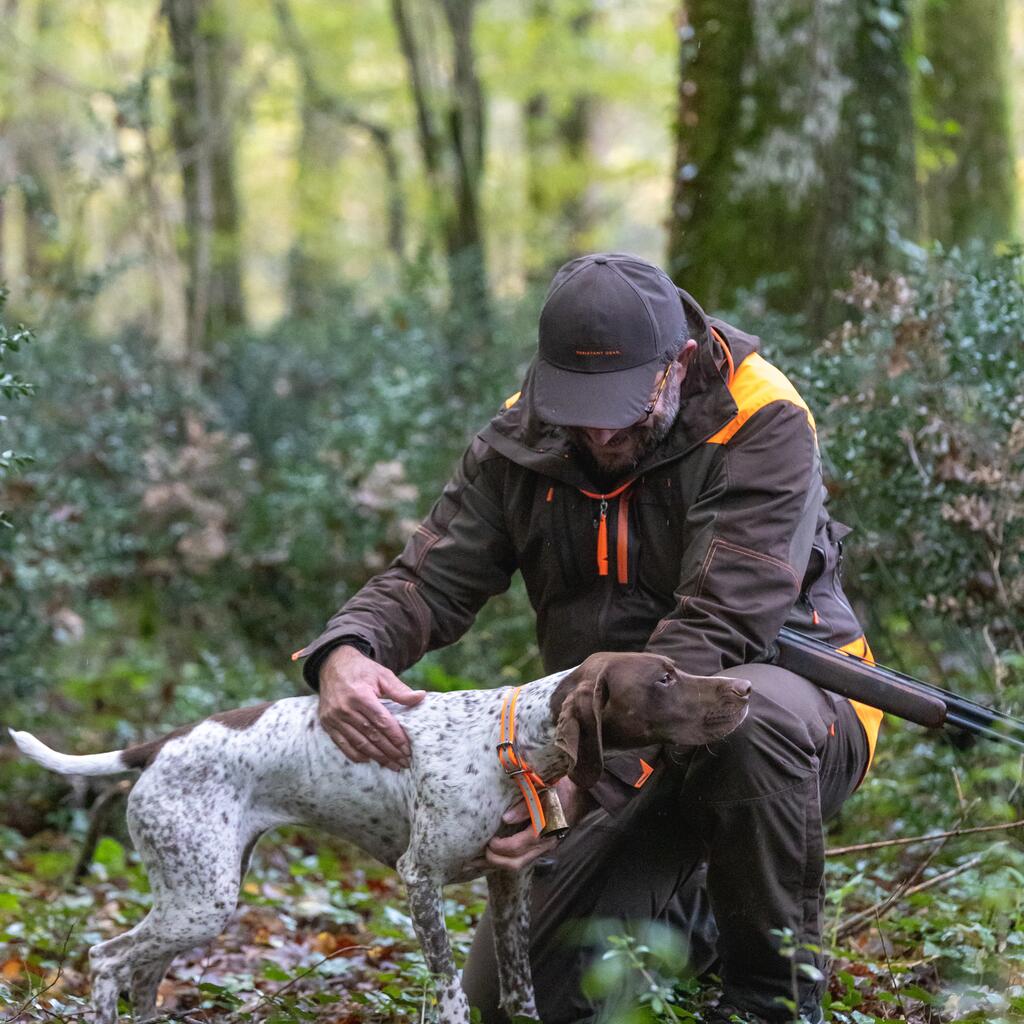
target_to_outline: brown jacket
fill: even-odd
[[[294,657],[307,657],[305,677],[314,688],[323,656],[341,641],[355,641],[379,662],[399,674],[432,649],[453,643],[468,629],[483,602],[506,589],[515,570],[521,571],[537,620],[538,642],[548,672],[572,666],[598,650],[649,650],[669,656],[689,673],[704,674],[762,659],[783,623],[862,654],[862,630],[843,592],[838,572],[846,529],[827,516],[813,416],[787,378],[758,354],[759,340],[719,320],[710,320],[711,327],[686,378],[680,414],[670,435],[645,459],[630,488],[606,500],[605,527],[600,526],[601,499],[575,459],[565,430],[539,422],[530,414],[530,374],[523,388],[475,438],[434,507],[390,568],[369,581],[329,622],[324,632]],[[873,748],[879,712],[858,708]]]

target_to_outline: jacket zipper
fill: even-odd
[[[617,488],[604,494],[579,489],[582,494],[599,502],[598,514],[594,521],[594,526],[597,532],[596,549],[597,571],[600,576],[609,576],[607,515],[608,511],[608,499],[619,498],[619,524],[621,528],[623,519],[622,506],[623,498],[628,502],[627,493],[637,478],[631,478]],[[622,563],[618,567],[618,581],[623,582],[624,566],[628,565],[628,529],[625,544],[620,534],[617,551]],[[626,579],[628,582],[628,568],[626,568]],[[627,505],[627,523],[628,521],[628,503]]]

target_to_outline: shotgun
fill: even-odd
[[[804,677],[824,689],[861,702],[928,728],[952,727],[978,736],[1001,741],[1024,751],[1024,721],[908,675],[837,650],[824,642],[784,626],[776,639],[774,663]]]

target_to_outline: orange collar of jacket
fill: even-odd
[[[546,788],[544,782],[529,766],[519,752],[515,742],[515,707],[521,688],[516,686],[510,695],[506,694],[502,704],[501,723],[501,741],[497,746],[498,759],[506,774],[515,780],[529,812],[531,824],[535,834],[539,836],[546,826],[546,817],[540,798],[539,791]]]

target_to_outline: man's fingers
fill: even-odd
[[[359,763],[374,761],[386,767],[396,770],[404,766],[404,760],[401,756],[388,750],[383,749],[379,742],[379,738],[367,734],[367,730],[347,720],[335,729],[355,754],[350,756]]]
[[[519,822],[524,822],[530,819],[530,814],[525,802],[526,801],[521,799],[505,811],[502,817],[502,821],[507,824],[513,824]]]
[[[406,706],[412,706],[419,703],[426,695],[426,691],[412,689],[405,684],[396,676],[388,672],[381,675],[379,682],[381,696]]]
[[[349,695],[339,709],[346,722],[389,758],[402,767],[407,767],[411,756],[411,746],[407,736],[395,717],[383,706],[377,693],[367,688],[361,688]]]
[[[351,735],[345,723],[330,716],[325,716],[320,719],[321,725],[329,737],[345,756],[358,763],[366,762],[369,758],[360,752],[358,748],[352,741]]]
[[[557,844],[556,840],[546,840],[535,843],[525,849],[515,852],[501,852],[493,849],[494,841],[487,848],[485,858],[489,867],[515,871],[520,870],[544,854],[554,849]]]

